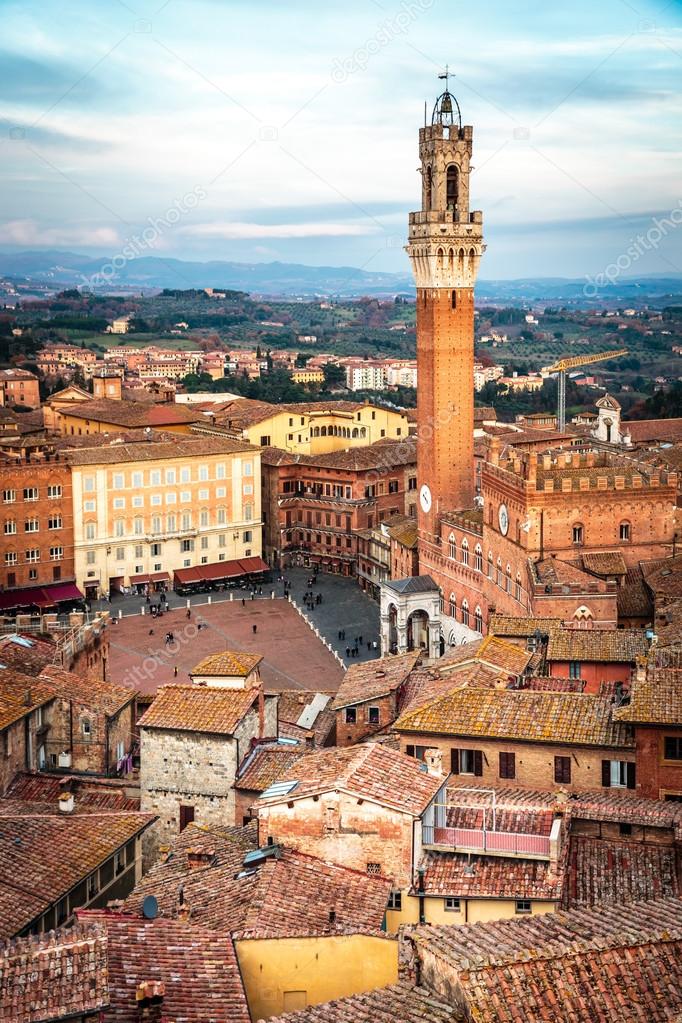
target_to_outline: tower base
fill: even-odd
[[[445,643],[442,636],[439,588],[430,576],[415,576],[399,580],[391,580],[381,584],[380,607],[382,656],[422,649],[427,658],[434,660],[442,655]]]

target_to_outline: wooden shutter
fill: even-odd
[[[406,746],[406,755],[413,757],[415,756],[415,747],[413,744],[409,744],[407,745]]]
[[[635,763],[628,762],[626,767],[627,777],[627,789],[636,789],[636,767]]]
[[[608,760],[602,760],[602,787],[610,787],[611,783],[611,762]]]
[[[503,779],[515,779],[515,754],[508,752],[501,752],[499,755],[500,764],[499,765],[499,776]]]
[[[452,774],[459,774],[459,749],[451,749],[451,767],[450,769]]]
[[[482,751],[478,750],[474,750],[474,776],[481,777],[483,773]]]
[[[180,831],[184,830],[186,826],[194,821],[194,805],[182,805],[181,803],[179,810],[179,819]]]

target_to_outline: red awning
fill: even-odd
[[[174,584],[180,583],[180,584],[184,585],[201,581],[202,577],[199,566],[174,570]]]
[[[240,559],[239,563],[241,566],[244,573],[249,574],[255,574],[269,571],[269,567],[265,561],[260,557],[251,557],[249,558]]]
[[[49,605],[54,602],[46,594],[45,590],[40,587],[33,587],[31,588],[19,589],[8,592],[4,592],[0,593],[0,611],[8,609],[51,606]]]
[[[150,583],[156,583],[164,581],[169,581],[170,577],[168,572],[155,572],[150,574],[149,579]]]
[[[150,580],[150,575],[145,573],[142,574],[130,576],[130,583],[133,585],[139,585],[148,583]]]
[[[42,588],[43,592],[50,603],[58,603],[64,601],[79,600],[83,600],[83,595],[77,586],[73,583],[65,583],[56,585],[50,585]]]

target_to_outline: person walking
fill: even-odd
[[[254,635],[257,633],[257,624],[254,623],[252,626],[252,631]]]
[[[178,667],[176,664],[174,667],[174,677],[177,677],[178,675]]]
[[[347,646],[346,649],[346,658],[349,659],[350,659],[351,653],[350,647]]]
[[[186,611],[186,618],[189,619],[191,618],[191,609],[188,607]]]

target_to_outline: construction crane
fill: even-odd
[[[562,432],[566,429],[566,372],[572,369],[593,364],[622,356],[627,354],[628,349],[617,349],[598,354],[579,356],[561,359],[547,369],[547,373],[558,373],[558,402],[557,429]]]

